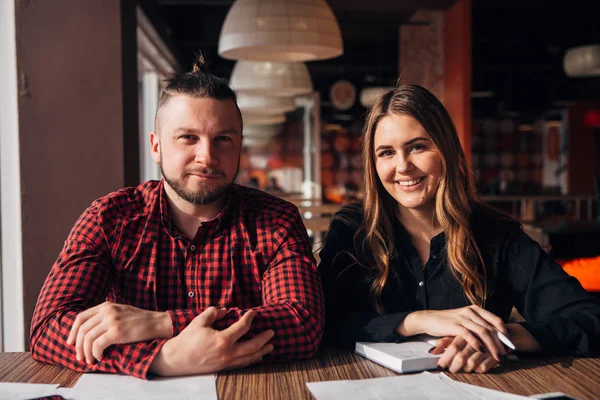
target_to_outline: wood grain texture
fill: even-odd
[[[50,384],[57,383],[64,387],[73,387],[81,374],[77,372],[60,367],[39,363],[33,360],[30,353],[0,353],[0,382],[12,382],[33,383]]]
[[[220,399],[313,399],[306,385],[307,382],[338,380],[367,379],[376,377],[397,376],[394,372],[347,351],[328,349],[321,350],[317,356],[311,360],[265,364],[235,371],[231,371],[219,374],[217,381],[218,394]]]
[[[313,399],[306,386],[306,382],[364,379],[394,376],[398,375],[390,370],[347,351],[322,348],[314,359],[310,360],[264,364],[252,366],[244,369],[225,372],[218,375],[217,388],[219,399]],[[520,361],[493,370],[486,374],[447,374],[453,379],[463,382],[516,394],[526,395],[559,391],[582,400],[600,399],[600,358],[572,358],[568,357],[546,358],[521,357]],[[62,368],[38,363],[33,360],[29,353],[0,353],[0,382],[57,383],[65,387],[73,387],[81,374]]]
[[[600,399],[600,358],[580,358],[562,357],[539,359],[541,358],[526,358],[522,356],[520,361],[491,371],[486,374],[447,374],[455,380],[493,389],[523,395],[528,395],[551,392],[563,392],[579,399]]]

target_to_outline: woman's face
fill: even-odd
[[[375,131],[374,138],[374,157],[377,173],[384,187],[391,196],[404,208],[426,212],[433,211],[435,204],[435,197],[442,172],[442,161],[438,150],[434,145],[428,133],[412,116],[389,114],[381,119]]]

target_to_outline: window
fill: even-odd
[[[140,178],[142,182],[148,180],[161,178],[160,169],[154,162],[150,155],[148,134],[154,129],[154,118],[160,94],[160,81],[179,67],[175,58],[158,34],[139,6],[137,12],[138,72],[138,92],[140,124],[139,140],[140,162]]]

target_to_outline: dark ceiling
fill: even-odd
[[[473,100],[474,116],[486,115],[500,111],[517,111],[523,114],[538,113],[546,109],[559,106],[567,101],[600,99],[600,78],[567,78],[562,68],[562,60],[565,50],[571,46],[600,42],[600,0],[472,0],[472,24],[473,90],[493,92],[493,97]],[[307,63],[316,88],[324,88],[334,79],[362,80],[367,76],[376,77],[380,84],[389,84],[396,79],[398,64],[398,29],[419,9],[443,10],[454,4],[456,0],[328,0],[341,28],[344,44],[344,54],[336,59]],[[141,4],[148,15],[172,44],[184,68],[191,65],[196,52],[201,49],[212,62],[212,70],[223,76],[229,77],[234,62],[220,58],[217,54],[218,40],[222,24],[233,0],[142,0]]]
[[[600,42],[600,0],[473,0],[472,26],[473,30],[473,91],[493,90],[495,95],[492,99],[478,101],[498,105],[506,110],[536,112],[563,105],[572,100],[600,100],[600,77],[590,78],[568,78],[563,70],[563,55],[569,47]],[[474,111],[478,103],[474,101]]]

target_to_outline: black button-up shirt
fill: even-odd
[[[326,298],[326,330],[324,343],[328,345],[352,347],[356,341],[385,342],[403,340],[394,331],[400,322],[412,311],[452,309],[471,305],[459,282],[454,278],[447,265],[445,233],[435,236],[430,243],[430,255],[424,268],[408,234],[400,222],[394,224],[395,248],[391,256],[391,273],[382,294],[381,302],[386,312],[380,316],[375,310],[371,287],[375,272],[356,264],[352,256],[362,259],[355,249],[362,246],[363,237],[354,237],[358,223],[353,226],[336,219],[332,223],[320,255],[321,261],[319,267]],[[488,290],[485,308],[506,322],[514,305],[527,321],[521,323],[536,339],[546,354],[590,355],[600,353],[600,301],[584,290],[576,279],[570,276],[543,251],[540,246],[525,234],[517,222],[500,219],[482,211],[474,210],[471,220],[471,228],[483,257],[487,274]],[[357,207],[346,207],[342,212],[353,221],[364,221]]]

